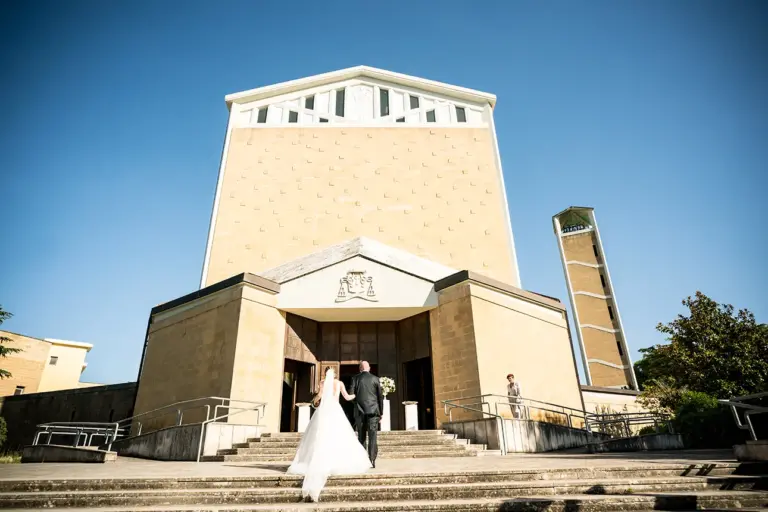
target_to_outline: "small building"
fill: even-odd
[[[12,374],[10,378],[0,379],[0,396],[17,395],[95,386],[99,385],[80,382],[81,375],[87,366],[86,354],[93,348],[93,344],[48,338],[41,339],[1,330],[0,336],[11,339],[5,346],[17,349],[21,352],[15,352],[0,360],[0,367]]]

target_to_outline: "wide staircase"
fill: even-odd
[[[419,430],[415,431],[391,431],[378,433],[379,458],[387,459],[447,457],[465,457],[481,455],[501,455],[498,450],[487,450],[485,445],[472,444],[467,440],[458,438],[441,430]],[[249,439],[247,443],[237,444],[231,449],[219,450],[218,455],[205,457],[202,461],[225,462],[289,462],[293,459],[301,439],[301,433],[265,433],[259,438]]]
[[[119,479],[113,478],[0,481],[0,509],[14,510],[64,509],[119,512],[282,511],[318,510],[344,512],[381,511],[545,511],[555,512],[620,510],[625,511],[727,509],[757,509],[768,507],[768,484],[765,464],[710,463],[652,464],[628,466],[599,467],[586,461],[581,467],[550,469],[512,469],[497,471],[416,472],[393,474],[376,473],[330,478],[318,504],[308,503],[301,499],[301,478],[279,472],[262,476]]]

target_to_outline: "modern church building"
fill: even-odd
[[[199,290],[154,308],[148,326],[134,415],[175,402],[209,396],[240,401],[266,403],[266,416],[259,420],[269,432],[296,430],[296,404],[308,401],[327,366],[333,366],[343,381],[355,374],[360,360],[370,361],[374,374],[394,378],[397,389],[391,400],[392,429],[404,428],[403,401],[418,401],[419,428],[433,428],[447,421],[442,401],[489,394],[506,395],[507,374],[514,373],[527,398],[579,409],[584,409],[565,307],[559,300],[522,289],[494,121],[495,95],[378,69],[362,66],[227,95],[229,113]]]

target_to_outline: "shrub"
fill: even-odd
[[[745,433],[737,428],[729,409],[719,404],[716,398],[705,393],[693,391],[687,391],[682,393],[673,424],[677,432],[683,435],[686,445],[691,448],[725,448],[743,442],[745,438]]]
[[[646,435],[657,434],[656,429],[651,424],[640,429],[638,433],[639,436]]]
[[[6,422],[3,417],[0,417],[0,448],[2,448],[7,438],[7,426]]]

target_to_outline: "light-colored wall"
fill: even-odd
[[[10,372],[12,376],[6,379],[0,379],[0,396],[13,395],[17,386],[25,387],[24,394],[37,392],[45,366],[48,362],[48,355],[51,347],[50,343],[39,339],[5,331],[0,331],[0,336],[10,338],[11,342],[7,343],[7,348],[19,348],[21,352],[10,354],[4,358],[0,359],[0,368]]]
[[[517,275],[491,129],[487,127],[463,128],[441,127],[328,127],[234,128],[231,133],[221,187],[205,284],[211,284],[244,271],[257,273],[354,237],[364,236],[454,268],[471,269],[516,286]]]
[[[80,387],[79,379],[84,367],[85,360],[87,352],[86,348],[62,345],[52,343],[50,346],[49,358],[45,365],[39,387],[38,392],[61,390],[62,389],[71,389]],[[55,365],[50,364],[50,357],[59,357]]]
[[[230,396],[234,400],[243,400],[266,403],[266,415],[263,419],[250,412],[242,412],[230,420],[235,423],[258,423],[266,427],[266,431],[278,432],[280,427],[280,407],[282,396],[282,385],[286,328],[286,320],[284,314],[275,308],[276,300],[275,294],[246,286],[243,290],[243,297],[241,306]],[[249,407],[253,405],[244,403],[240,406]]]
[[[430,311],[430,322],[432,351],[433,382],[435,401],[436,421],[437,425],[449,420],[440,401],[459,398],[477,396],[481,394],[480,378],[475,338],[471,298],[469,284],[463,283],[439,292],[439,307]],[[481,415],[460,409],[453,409],[452,420],[480,418]],[[466,400],[458,403],[466,405],[474,401]]]
[[[574,363],[571,343],[564,311],[535,304],[477,284],[470,284],[470,290],[481,387],[483,394],[507,395],[507,373],[513,373],[522,388],[522,394],[526,398],[552,403],[581,410],[582,406],[578,378]]]
[[[140,414],[180,401],[212,396],[229,397],[232,381],[241,305],[242,286],[235,286],[156,315],[150,327],[148,342],[137,395],[134,414]],[[144,431],[175,424],[176,415],[170,414],[152,421],[145,421]],[[205,418],[205,413],[201,408],[184,412],[184,423],[198,422]]]

